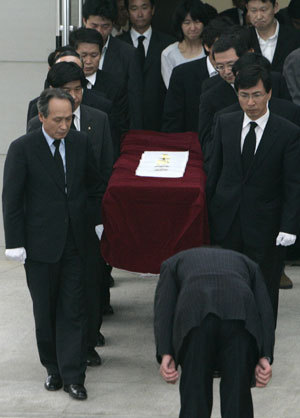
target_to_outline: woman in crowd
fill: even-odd
[[[205,53],[201,38],[200,36],[204,27],[209,22],[208,14],[205,6],[201,0],[183,0],[177,7],[174,14],[174,27],[178,40],[178,41],[170,45],[162,52],[161,61],[161,69],[164,82],[167,88],[168,88],[171,75],[173,68],[183,63],[195,60],[200,58],[205,57]]]

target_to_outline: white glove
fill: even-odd
[[[5,250],[5,255],[8,259],[20,262],[23,264],[25,263],[26,257],[27,257],[25,248],[23,247],[20,248],[8,249]]]
[[[279,245],[284,246],[289,246],[294,244],[296,240],[296,235],[285,233],[280,231],[276,239],[276,245],[279,246]]]
[[[98,238],[100,242],[103,232],[104,228],[102,224],[98,224],[100,225],[95,226],[95,231],[98,237]]]

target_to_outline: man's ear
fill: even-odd
[[[155,6],[153,6],[152,9],[152,16],[154,16],[155,12]]]
[[[44,117],[40,112],[38,112],[38,116],[41,123],[43,124],[45,118]]]
[[[86,25],[86,20],[87,19],[83,18],[83,23],[85,27]]]
[[[276,1],[274,7],[274,13],[276,14],[279,10],[279,6],[278,1]]]
[[[204,47],[207,53],[209,54],[211,50],[212,49],[205,44],[203,44]]]

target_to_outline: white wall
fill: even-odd
[[[2,191],[2,176],[5,157],[10,142],[25,133],[26,112],[29,100],[37,96],[42,89],[47,67],[46,61],[48,55],[55,47],[55,30],[56,0],[10,0],[5,2],[1,1],[0,25],[1,29],[0,42],[0,161],[0,178]],[[0,245],[4,246],[2,219],[1,215],[0,220]]]

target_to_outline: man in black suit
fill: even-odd
[[[127,93],[129,106],[130,126],[131,129],[142,129],[142,91],[143,87],[142,74],[136,50],[131,46],[112,36],[113,23],[117,18],[117,10],[113,1],[107,0],[85,0],[83,7],[83,22],[85,27],[97,30],[102,35],[104,46],[101,53],[101,58],[99,64],[99,69],[111,74],[115,75],[118,80],[124,81],[127,88]]]
[[[165,100],[163,118],[163,131],[168,132],[185,132],[189,131],[198,132],[198,118],[200,97],[202,90],[202,85],[205,80],[211,77],[212,78],[218,74],[214,67],[214,61],[212,55],[212,47],[217,38],[223,33],[228,31],[228,20],[217,18],[211,21],[205,26],[201,35],[202,41],[208,55],[207,57],[179,65],[173,69]]]
[[[268,105],[271,95],[271,79],[268,71],[258,65],[239,70],[235,82],[241,108],[245,111],[221,115],[218,119],[215,132],[213,153],[207,180],[207,198],[212,240],[225,248],[236,250],[246,254],[260,265],[266,282],[273,308],[275,321],[277,317],[279,285],[282,272],[286,246],[294,245],[299,229],[300,192],[300,173],[298,169],[300,154],[300,129],[295,125],[269,111]]]
[[[116,114],[117,110],[113,106],[112,101],[101,95],[94,92],[90,90],[84,89],[81,102],[82,104],[96,109],[106,113],[108,116],[110,127],[111,134],[114,146],[114,149],[118,149],[118,144],[120,143],[121,129],[119,124],[118,115]],[[68,49],[63,52],[59,54],[51,60],[51,66],[55,63],[66,62],[73,62],[83,69],[83,64],[81,60],[79,55],[72,47],[68,46]],[[30,101],[28,106],[27,117],[27,126],[31,119],[38,115],[37,102],[39,97],[37,97]],[[84,81],[83,87],[87,86],[86,85],[86,81]],[[45,86],[50,87],[47,85],[47,81],[45,81]]]
[[[238,102],[237,94],[234,87],[235,73],[233,70],[239,62],[244,66],[250,65],[256,62],[270,68],[270,64],[259,54],[247,53],[247,47],[243,40],[237,38],[233,35],[222,35],[213,46],[213,54],[220,77],[216,76],[208,81],[215,79],[215,85],[202,93],[200,98],[199,115],[199,124],[198,128],[199,136],[199,140],[204,154],[205,166],[207,170],[212,146],[212,129],[214,116],[219,110]],[[271,72],[272,84],[272,95],[279,98],[290,99],[286,83],[281,73]]]
[[[100,33],[93,29],[81,28],[72,32],[70,36],[70,45],[74,47],[76,51],[80,56],[83,62],[83,68],[87,81],[87,85],[85,89],[89,89],[98,94],[103,95],[112,101],[118,117],[121,133],[125,133],[129,127],[129,122],[128,103],[125,83],[116,76],[105,71],[98,69],[103,43]],[[113,144],[118,146],[115,150],[116,157],[118,157],[120,152],[120,144]]]
[[[86,365],[86,322],[85,307],[84,274],[86,219],[88,213],[95,226],[99,223],[99,208],[101,196],[100,183],[93,152],[86,135],[70,129],[74,104],[73,98],[67,93],[59,89],[47,89],[41,94],[38,104],[42,128],[19,138],[10,144],[5,163],[3,185],[3,214],[7,256],[25,263],[27,282],[32,297],[38,349],[41,363],[47,369],[48,375],[45,385],[46,390],[54,391],[63,387],[75,399],[83,400],[88,397],[84,385]]]
[[[241,25],[242,26],[246,24],[246,18],[245,0],[233,0],[232,2],[235,7],[228,9],[227,9],[220,13],[220,16],[225,16],[231,19],[232,22],[237,25]]]
[[[166,382],[175,383],[178,377],[177,367],[180,363],[182,371],[180,385],[181,407],[180,418],[190,418],[195,417],[210,418],[212,408],[212,387],[214,371],[220,371],[221,379],[220,389],[221,401],[221,416],[230,418],[253,417],[253,408],[250,388],[255,372],[256,386],[265,387],[271,377],[274,341],[274,323],[272,309],[265,284],[260,269],[253,261],[241,254],[228,250],[202,247],[183,251],[163,262],[155,295],[154,318],[154,325],[157,354],[157,360],[161,362],[160,373]]]
[[[275,15],[278,10],[278,2],[275,0],[246,0],[247,13],[251,24],[252,41],[255,52],[261,53],[263,55],[272,63],[272,70],[282,72],[285,58],[294,50],[300,46],[300,33],[289,26],[282,25],[276,20]]]
[[[49,87],[60,88],[67,92],[73,97],[75,104],[71,128],[87,133],[95,155],[98,170],[101,181],[101,193],[104,194],[111,174],[114,158],[108,119],[105,113],[85,105],[81,105],[83,88],[86,84],[85,76],[81,68],[73,62],[63,62],[55,64],[49,71],[46,80]],[[95,348],[99,336],[99,332],[102,322],[102,313],[104,306],[104,295],[107,291],[104,280],[104,261],[101,256],[99,242],[95,233],[95,226],[87,216],[87,251],[86,272],[87,294],[88,330],[88,343],[87,362],[88,366],[96,366],[101,364],[101,359]],[[28,132],[39,128],[41,124],[38,115],[29,121],[28,128]],[[104,342],[104,336],[100,333],[100,337]]]
[[[205,92],[203,92],[200,98],[198,130],[199,135],[199,139],[205,159],[207,154],[206,148],[211,140],[211,132],[214,114],[218,111],[236,102],[237,96],[234,87],[234,83],[235,77],[232,71],[232,69],[237,60],[243,55],[247,53],[248,49],[246,43],[242,40],[231,34],[224,34],[213,44],[213,51],[212,55],[215,62],[215,67],[221,76],[221,80],[215,81],[216,85]],[[210,78],[213,81],[215,77]]]
[[[161,131],[163,107],[166,91],[161,74],[161,53],[167,46],[176,40],[170,36],[152,28],[151,23],[155,8],[154,0],[125,0],[125,6],[128,12],[131,25],[130,31],[122,34],[118,38],[137,48],[143,73],[143,128],[147,130],[154,130]]]

